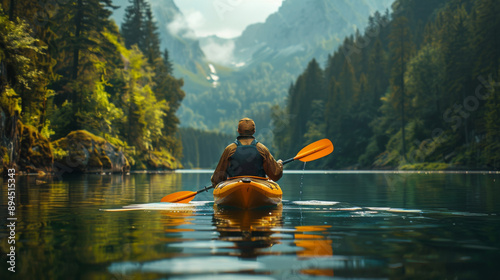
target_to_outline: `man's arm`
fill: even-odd
[[[213,174],[211,178],[212,185],[214,186],[223,181],[227,179],[227,175],[226,171],[228,167],[229,162],[229,158],[235,151],[236,147],[237,146],[233,143],[226,147]]]
[[[266,174],[271,180],[276,181],[277,181],[282,177],[283,173],[283,165],[281,160],[277,161],[274,158],[269,151],[266,146],[258,142],[257,147],[259,152],[263,157],[263,168]]]

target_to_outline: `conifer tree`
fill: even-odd
[[[132,45],[137,44],[140,50],[145,50],[144,41],[144,32],[143,34],[145,23],[144,24],[145,15],[145,11],[146,5],[144,0],[129,0],[130,4],[125,10],[124,20],[121,26],[121,33],[123,37],[125,42],[125,46],[130,49]]]
[[[475,1],[473,11],[476,13],[474,19],[474,35],[472,43],[476,53],[474,73],[475,77],[482,75],[484,77],[491,75],[494,77],[498,77],[498,66],[500,63],[500,19],[500,6],[497,0],[484,0],[480,1]]]
[[[145,7],[144,34],[144,43],[140,45],[144,45],[144,49],[141,49],[146,56],[150,64],[153,65],[155,64],[157,60],[161,59],[160,40],[157,26],[150,7],[149,3],[145,2]]]
[[[312,99],[325,100],[326,97],[324,89],[323,72],[314,58],[308,65],[304,74],[300,76],[292,92],[293,97],[291,111],[295,113],[296,115],[291,135],[292,139],[296,139],[297,146],[292,148],[296,149],[304,143],[304,136],[307,131],[307,123],[312,113]]]
[[[115,8],[112,4],[112,0],[77,0],[76,3],[69,2],[69,12],[72,14],[73,18],[72,26],[74,27],[73,35],[70,41],[70,44],[73,50],[73,59],[71,73],[72,80],[77,80],[80,67],[80,53],[83,49],[86,52],[95,48],[100,43],[91,37],[95,34],[99,34],[106,27],[110,25],[109,17],[112,12],[108,8]]]
[[[340,89],[341,93],[346,99],[347,104],[344,105],[351,109],[352,107],[357,105],[359,100],[359,90],[354,69],[350,63],[346,60],[342,66],[342,70],[339,76],[339,81]]]
[[[170,75],[173,75],[173,65],[170,59],[168,50],[166,48],[163,52],[163,61],[165,68],[166,73]]]
[[[407,63],[410,57],[411,49],[411,39],[410,30],[408,24],[408,19],[403,16],[395,18],[392,22],[389,47],[390,48],[392,65],[391,84],[391,88],[392,92],[391,101],[393,105],[400,108],[401,134],[401,155],[404,160],[406,160],[406,149],[405,128],[406,122],[405,118],[406,110],[406,103],[407,101],[405,97],[406,94],[404,77]]]
[[[445,30],[442,41],[442,50],[444,54],[445,72],[445,90],[446,96],[442,99],[447,100],[446,108],[456,103],[460,104],[473,89],[471,87],[471,68],[473,68],[470,55],[471,51],[469,44],[471,34],[467,22],[468,16],[463,6],[460,6],[455,9],[450,8],[445,11],[447,19]],[[460,131],[463,138],[462,142],[469,146],[470,138],[470,122],[474,117],[464,119]]]
[[[336,139],[340,131],[341,121],[346,109],[346,99],[340,89],[339,83],[336,81],[335,77],[331,77],[329,82],[327,91],[328,93],[328,97],[325,110],[326,133],[327,137],[335,138]]]
[[[156,61],[161,58],[160,45],[160,40],[157,25],[152,12],[150,4],[144,0],[130,0],[131,5],[126,8],[124,19],[121,28],[121,33],[125,40],[126,47],[129,48],[133,45],[137,45],[146,57],[151,65],[155,65]]]
[[[500,169],[500,122],[498,121],[500,118],[500,94],[494,92],[494,89],[490,89],[490,95],[487,101],[485,112],[485,123],[486,134],[484,148],[484,154],[485,162],[489,167],[497,170]]]
[[[387,58],[380,39],[377,38],[374,44],[369,58],[367,75],[368,91],[372,96],[370,98],[373,103],[373,108],[378,108],[380,104],[379,100],[381,96],[383,96],[388,86],[387,63]]]

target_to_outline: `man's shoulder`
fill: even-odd
[[[237,146],[236,143],[233,142],[226,146],[225,150],[231,150],[236,149]]]
[[[269,151],[267,147],[263,144],[260,142],[259,141],[256,145],[259,150]]]

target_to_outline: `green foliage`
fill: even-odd
[[[134,45],[136,45],[146,57],[149,63],[153,65],[157,60],[161,60],[160,43],[158,28],[153,17],[150,4],[144,0],[136,0],[130,1],[131,5],[126,8],[124,21],[121,27],[121,32],[125,42],[125,47],[130,48]]]
[[[130,50],[126,48],[116,35],[109,33],[105,33],[107,38],[115,47],[123,59],[126,66],[124,69],[115,69],[116,79],[119,79],[124,86],[119,102],[123,111],[123,117],[117,126],[122,128],[120,135],[124,136],[127,144],[136,148],[137,155],[132,155],[134,160],[132,166],[142,169],[147,168],[166,168],[166,166],[182,166],[170,160],[171,154],[182,156],[182,146],[179,140],[173,137],[175,133],[178,122],[175,112],[185,94],[181,89],[183,82],[167,74],[158,79],[158,83],[154,83],[156,71],[161,75],[166,72],[154,70],[165,66],[160,65],[152,66],[135,44]],[[152,162],[148,163],[152,156],[151,151],[157,149],[161,153],[153,157],[160,159],[161,165]]]
[[[486,129],[487,133],[483,143],[484,147],[484,155],[485,164],[490,167],[496,169],[500,169],[500,159],[498,155],[500,154],[500,124],[498,120],[500,119],[500,97],[497,91],[496,94],[493,88],[487,101],[486,108],[485,116],[486,122]]]
[[[184,155],[186,166],[213,167],[224,145],[233,140],[223,134],[184,130],[177,135],[179,122],[176,114],[182,102],[195,110],[183,109],[182,114],[199,128],[208,129],[218,128],[221,133],[234,134],[235,122],[242,117],[251,117],[256,121],[259,140],[267,142],[274,138],[272,146],[281,157],[293,154],[304,145],[323,137],[331,138],[335,146],[335,154],[326,160],[311,163],[312,168],[359,168],[368,167],[435,168],[459,166],[498,169],[500,152],[498,83],[500,67],[499,5],[494,0],[396,0],[393,6],[393,14],[374,13],[364,33],[358,32],[346,38],[341,46],[329,57],[324,70],[313,59],[295,80],[293,70],[307,63],[299,56],[287,58],[273,64],[261,60],[252,71],[238,71],[216,67],[235,82],[211,83],[202,77],[188,87],[206,88],[202,94],[185,96],[183,81],[172,76],[172,69],[167,50],[160,52],[157,30],[147,1],[135,1],[128,10],[126,20],[121,32],[109,19],[112,7],[110,0],[82,0],[60,3],[53,9],[44,9],[42,1],[18,1],[17,10],[9,10],[10,17],[0,9],[0,106],[11,115],[19,114],[22,122],[29,125],[28,134],[35,130],[47,137],[60,138],[77,129],[85,129],[108,140],[126,151],[136,168],[174,168],[181,165],[172,158]],[[68,156],[56,148],[53,155],[57,158]],[[322,41],[324,47],[331,46],[337,38]],[[106,165],[107,161],[100,156],[95,164]],[[211,148],[218,141],[221,149]],[[137,13],[136,3],[143,5]],[[37,159],[38,151],[29,155]],[[137,16],[141,24],[133,22]],[[2,7],[9,7],[4,0]],[[284,68],[291,71],[277,71]]]
[[[86,78],[90,79],[83,83],[78,82],[74,85],[83,93],[82,99],[75,115],[77,121],[80,127],[84,127],[90,132],[97,134],[107,134],[118,135],[118,131],[115,129],[117,121],[123,118],[123,112],[121,108],[117,108],[109,99],[110,95],[106,91],[107,81],[105,80],[105,72],[104,63],[97,59],[92,61],[95,72],[93,75],[86,75],[80,79]]]
[[[304,146],[317,140],[324,138],[325,134],[326,125],[324,121],[324,100],[313,100],[311,104],[311,109],[312,113],[311,116],[307,122],[306,127],[306,132],[304,135],[304,141],[303,146]]]
[[[5,108],[12,114],[17,111],[17,113],[22,113],[24,123],[32,124],[40,128],[44,123],[44,119],[45,103],[49,93],[46,87],[48,80],[44,73],[45,68],[41,63],[45,59],[47,47],[38,38],[31,36],[29,23],[22,20],[15,22],[10,21],[0,8],[0,95],[0,105]]]
[[[279,148],[278,154],[289,153],[291,147],[313,141],[323,136],[331,139],[335,146],[335,151],[326,164],[312,162],[312,167],[341,168],[393,168],[421,170],[459,168],[476,168],[499,169],[500,141],[498,121],[500,117],[500,102],[497,91],[499,75],[499,36],[493,35],[500,21],[492,15],[497,14],[499,6],[490,1],[455,0],[429,1],[398,0],[393,4],[393,16],[376,14],[370,18],[368,27],[363,35],[358,33],[345,39],[339,50],[329,57],[324,73],[324,93],[314,93],[310,90],[313,84],[305,79],[311,72],[309,66],[290,88],[287,106],[283,108],[275,108],[273,119],[275,123],[286,128],[283,133],[276,133],[274,146]],[[286,121],[281,120],[286,116],[301,116],[295,119],[288,117]]]
[[[216,132],[210,132],[189,128],[180,128],[178,133],[180,138],[182,139],[183,153],[182,164],[188,168],[215,168],[219,160],[221,154],[225,147],[234,141],[235,137]]]
[[[25,9],[25,20],[17,18],[10,20],[0,9],[0,104],[10,115],[19,114],[23,123],[32,125],[46,137],[61,138],[76,130],[83,129],[107,139],[113,144],[128,152],[138,166],[177,168],[181,166],[172,155],[182,156],[182,144],[175,136],[179,120],[175,115],[185,94],[182,90],[183,81],[171,76],[171,66],[165,49],[165,62],[159,50],[159,40],[151,10],[147,8],[144,14],[146,32],[134,46],[127,48],[116,26],[109,18],[113,7],[110,0],[82,0],[59,3],[54,7],[47,8],[44,3],[29,0],[17,7]],[[92,158],[96,166],[108,166],[109,161],[99,155]],[[53,149],[57,159],[69,156],[55,145]],[[40,23],[39,10],[46,8],[46,18]],[[152,157],[157,158],[154,164],[147,164]],[[144,47],[140,50],[137,45]]]
[[[50,120],[46,120],[45,123],[42,128],[40,133],[46,138],[48,139],[52,138],[50,137],[55,134],[55,131],[51,129],[50,122]]]
[[[426,163],[409,164],[403,165],[398,168],[401,170],[445,170],[450,168],[450,164],[436,162],[430,163],[424,162]]]
[[[54,160],[58,161],[62,161],[63,159],[64,158],[68,156],[69,152],[61,147],[57,146],[56,147],[52,146],[51,147],[52,151],[54,159]]]
[[[29,24],[21,20],[19,23],[15,23],[8,20],[7,16],[0,14],[0,34],[3,34],[0,38],[0,44],[2,47],[0,50],[0,61],[8,67],[11,66],[15,76],[9,77],[11,86],[19,84],[18,89],[31,90],[36,87],[36,83],[41,79],[41,71],[32,60],[33,57],[39,54],[44,54],[45,46],[39,46],[40,41],[29,34]]]

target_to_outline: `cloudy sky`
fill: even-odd
[[[224,38],[230,38],[239,36],[246,26],[253,23],[260,22],[264,22],[268,15],[278,10],[281,5],[282,0],[173,0],[183,13],[187,20],[189,25],[195,32],[197,36],[206,36],[214,34]]]
[[[191,29],[195,31],[195,35],[201,37],[212,35],[217,35],[223,38],[231,38],[239,36],[246,26],[253,23],[264,22],[267,16],[278,10],[283,0],[173,0],[174,2],[184,15]],[[113,17],[117,22],[119,27],[124,16],[125,7],[130,5],[129,0],[113,0],[114,5],[120,6],[120,8],[113,11]],[[165,0],[147,0],[153,4],[160,5]]]

